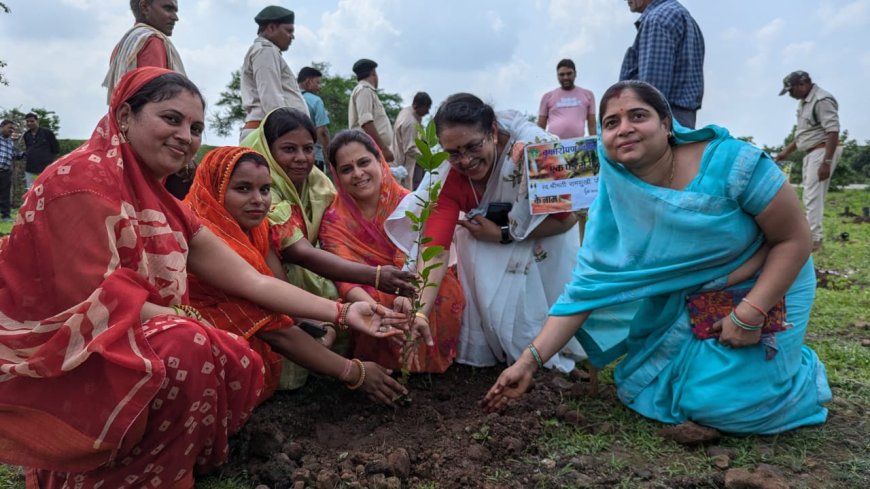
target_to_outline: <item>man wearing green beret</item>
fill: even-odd
[[[278,6],[267,6],[254,19],[258,26],[258,35],[245,56],[241,73],[240,86],[242,105],[245,112],[245,123],[240,134],[240,141],[257,128],[268,113],[279,107],[287,107],[299,110],[308,116],[308,109],[294,74],[282,56],[282,52],[287,50],[295,37],[295,15],[291,10]]]

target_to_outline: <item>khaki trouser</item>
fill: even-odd
[[[824,148],[812,150],[804,157],[802,167],[803,200],[807,218],[811,231],[813,242],[821,242],[823,238],[822,222],[824,207],[824,201],[833,175],[843,150],[843,146],[838,146],[834,152],[831,164],[830,177],[820,182],[818,178],[818,170],[824,159],[825,152]]]

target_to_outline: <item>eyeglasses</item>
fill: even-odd
[[[486,138],[482,138],[477,141],[466,145],[464,150],[459,149],[455,150],[445,150],[448,154],[448,161],[454,164],[458,163],[464,159],[467,160],[471,159],[479,155],[483,147]]]

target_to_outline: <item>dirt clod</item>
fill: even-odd
[[[411,461],[407,450],[400,448],[393,452],[388,456],[387,463],[390,473],[391,474],[402,479],[407,479],[410,474]]]
[[[514,454],[518,453],[522,451],[523,445],[522,441],[515,437],[509,436],[503,439],[501,443],[502,449],[505,453],[510,454]]]
[[[327,469],[323,469],[318,475],[317,479],[316,484],[317,489],[333,489],[338,486],[341,480],[339,476],[334,472]]]
[[[551,378],[550,383],[556,390],[561,391],[569,391],[573,386],[575,384],[560,375],[555,375]]]
[[[721,433],[715,429],[707,427],[689,421],[676,425],[666,426],[660,429],[658,433],[661,437],[672,440],[683,445],[693,445],[713,442],[721,438]]]
[[[591,456],[584,455],[571,458],[567,464],[581,472],[591,471],[597,464],[596,459]]]
[[[490,451],[486,447],[478,445],[472,445],[468,450],[467,455],[469,459],[479,462],[486,462],[491,459],[492,455]]]
[[[727,469],[730,465],[730,457],[724,454],[720,454],[713,457],[711,459],[712,464],[716,467],[720,469]]]
[[[789,489],[789,485],[776,470],[771,470],[770,466],[759,466],[756,470],[751,473],[744,469],[731,469],[726,472],[725,477],[725,489]]]
[[[298,443],[294,442],[290,442],[285,444],[283,448],[283,452],[292,460],[296,461],[300,461],[304,455],[304,451],[302,446]]]
[[[579,412],[579,409],[572,409],[566,405],[562,404],[556,408],[556,417],[568,424],[576,426],[581,426],[586,424],[587,422],[586,418]]]

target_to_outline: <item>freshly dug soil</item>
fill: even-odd
[[[534,392],[517,401],[503,413],[486,414],[476,405],[495,380],[501,368],[478,369],[455,365],[442,375],[413,375],[410,384],[411,400],[396,410],[375,404],[359,393],[351,391],[332,381],[314,378],[299,391],[278,393],[258,409],[249,423],[233,441],[228,471],[240,470],[247,473],[252,482],[274,489],[310,487],[324,488],[343,487],[395,488],[416,486],[429,481],[437,482],[438,489],[458,487],[534,487],[539,481],[541,469],[552,469],[553,461],[529,463],[528,459],[539,459],[538,446],[545,420],[555,418],[580,426],[585,422],[582,415],[567,408],[561,401],[565,396],[585,395],[588,383],[575,383],[556,373],[539,376]],[[512,474],[506,481],[499,474]]]
[[[551,371],[538,376],[533,390],[501,413],[485,414],[477,405],[504,367],[477,369],[454,364],[444,375],[415,375],[410,379],[411,400],[397,409],[383,407],[333,381],[310,377],[307,385],[295,392],[280,392],[255,411],[253,418],[231,442],[231,453],[223,474],[243,475],[258,489],[328,489],[577,488],[599,488],[628,487],[646,489],[698,488],[755,489],[868,487],[859,474],[850,474],[850,482],[836,480],[830,470],[859,450],[868,435],[864,408],[842,400],[835,401],[837,414],[822,428],[806,428],[842,433],[843,448],[828,447],[811,453],[805,463],[774,467],[759,461],[745,468],[733,467],[740,454],[716,431],[690,423],[661,427],[658,435],[684,445],[686,451],[665,450],[651,457],[618,443],[594,455],[582,455],[581,449],[599,436],[632,428],[636,421],[623,422],[571,406],[610,406],[620,410],[613,385],[603,385],[593,400],[588,375],[565,376]],[[673,471],[688,452],[706,453],[711,466],[696,472]],[[575,447],[549,446],[553,429],[589,436]],[[758,452],[773,456],[779,443],[788,444],[787,438],[773,437],[758,442]]]

